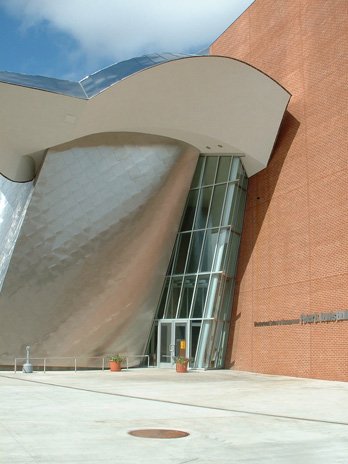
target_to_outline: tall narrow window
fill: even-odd
[[[198,368],[223,368],[225,350],[227,342],[238,253],[243,221],[247,182],[247,177],[240,157],[235,155],[211,156],[201,155],[198,161],[184,211],[180,229],[165,280],[149,344],[149,353],[152,359],[156,359],[156,353],[151,352],[152,347],[161,346],[169,341],[160,339],[154,344],[153,337],[157,334],[165,338],[165,330],[157,331],[157,326],[161,323],[163,327],[178,320],[177,324],[187,324],[188,330],[184,331],[188,338],[189,352],[194,359],[194,366]],[[169,349],[165,345],[160,353]]]

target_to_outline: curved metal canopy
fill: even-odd
[[[190,56],[181,54],[164,53],[162,54],[150,54],[116,63],[85,77],[78,82],[42,76],[38,76],[2,71],[0,71],[0,82],[18,85],[35,89],[44,90],[55,93],[83,99],[87,99],[91,98],[117,82],[135,73],[168,61],[172,61]]]
[[[249,176],[266,167],[290,95],[286,90],[265,74],[249,65],[231,58],[215,56],[192,56],[165,54],[144,56],[113,65],[81,80],[77,83],[54,79],[0,72],[0,94],[1,98],[0,117],[2,132],[0,143],[0,172],[11,179],[25,182],[34,176],[33,158],[38,168],[46,149],[93,133],[114,132],[136,132],[164,136],[183,141],[206,153],[243,153],[245,167]]]

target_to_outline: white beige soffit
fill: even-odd
[[[205,153],[245,153],[244,164],[249,177],[266,167],[290,96],[286,90],[262,72],[245,63],[230,58],[214,56],[199,56],[178,59],[160,64],[135,73],[115,83],[90,99],[83,99],[36,89],[0,82],[1,105],[0,110],[1,131],[0,146],[0,172],[12,180],[21,181],[29,180],[33,175],[29,154],[39,163],[46,149],[89,134],[107,132],[136,132],[166,136],[187,142]]]

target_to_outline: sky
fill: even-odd
[[[193,54],[208,47],[254,0],[0,0],[0,32],[1,36],[0,57],[0,71],[6,71],[53,77],[62,79],[79,80],[85,76],[114,63],[147,53],[166,52]]]

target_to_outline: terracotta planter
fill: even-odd
[[[109,361],[109,363],[110,371],[115,372],[120,372],[122,368],[121,367],[121,362],[113,361]]]
[[[184,363],[176,363],[176,372],[181,373],[187,373],[188,367],[188,361]]]

